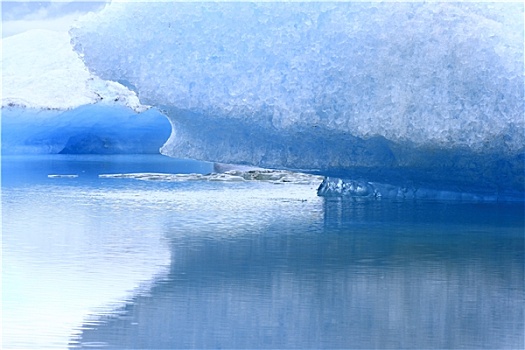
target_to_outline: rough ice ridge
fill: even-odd
[[[168,115],[173,126],[172,135],[162,151],[167,155],[219,162],[297,169],[316,169],[322,174],[394,184],[409,183],[437,188],[524,192],[524,164],[523,4],[513,3],[171,3],[113,3],[100,13],[88,17],[71,31],[74,45],[91,71],[102,78],[119,82],[137,92],[141,102],[156,106]]]

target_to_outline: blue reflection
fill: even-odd
[[[452,348],[523,348],[524,330],[524,267],[523,206],[468,203],[439,203],[367,201],[344,201],[337,199],[324,199],[322,219],[307,222],[299,220],[290,212],[272,211],[273,221],[261,220],[248,229],[238,221],[254,220],[253,213],[215,214],[217,220],[236,218],[225,225],[200,226],[198,222],[183,234],[176,224],[168,225],[165,235],[170,239],[172,261],[168,277],[155,283],[152,289],[135,297],[123,308],[101,318],[93,325],[85,325],[81,335],[72,341],[72,347],[88,348],[98,345],[108,348]],[[203,236],[202,231],[215,229]]]
[[[36,291],[47,290],[55,294],[42,294],[34,313],[55,307],[58,315],[67,313],[48,299],[61,300],[60,305],[79,306],[87,294],[105,295],[101,290],[131,283],[138,276],[151,276],[147,288],[137,287],[125,303],[93,313],[66,335],[71,348],[155,349],[175,348],[524,348],[524,203],[498,203],[361,200],[317,197],[313,186],[260,183],[164,182],[98,178],[98,174],[140,172],[188,173],[212,171],[211,164],[170,159],[160,156],[51,155],[34,157],[2,157],[3,257],[10,272],[9,281],[26,280]],[[167,249],[170,258],[164,274],[152,278],[150,265]],[[8,294],[18,300],[3,300],[3,306],[30,305],[11,283]],[[80,283],[102,289],[79,293],[72,286]],[[67,301],[51,285],[67,285]],[[29,314],[25,310],[14,316],[19,326]],[[108,302],[100,296],[91,302],[102,305]],[[45,330],[35,330],[40,339],[47,339]],[[78,177],[48,178],[52,175],[78,175]],[[57,328],[66,321],[57,316]],[[52,340],[65,335],[47,334]],[[39,278],[43,271],[53,279]],[[10,335],[11,341],[25,342]],[[34,268],[40,275],[31,275]],[[42,347],[57,347],[46,343]]]

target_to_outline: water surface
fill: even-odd
[[[315,195],[315,185],[279,184],[256,182],[171,182],[100,178],[98,174],[133,172],[207,172],[206,165],[148,157],[57,156],[44,158],[2,158],[3,252],[3,346],[9,348],[335,348],[524,348],[524,206],[517,204],[323,199]],[[48,174],[79,175],[75,177],[48,178]]]

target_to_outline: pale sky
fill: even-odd
[[[109,0],[91,1],[82,0],[62,1],[2,1],[1,2],[2,12],[2,37],[6,37],[33,29],[46,29],[60,31],[67,31],[75,20],[81,15],[91,11],[97,11],[104,7]]]

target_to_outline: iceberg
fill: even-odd
[[[64,153],[77,154],[81,153],[102,154],[129,153],[158,153],[161,146],[168,138],[171,131],[170,123],[161,113],[139,103],[137,95],[120,84],[110,81],[105,81],[91,74],[71,46],[69,33],[45,30],[33,30],[2,39],[2,77],[3,81],[2,102],[2,154],[43,154]]]
[[[85,16],[71,32],[73,45],[92,73],[104,79],[116,81],[136,92],[141,102],[156,107],[168,116],[173,126],[171,136],[160,152],[170,156],[283,169],[297,169],[333,177],[361,181],[442,191],[491,193],[498,198],[514,197],[523,200],[525,160],[524,131],[523,27],[524,7],[523,3],[354,3],[192,3],[112,3],[99,13]]]

